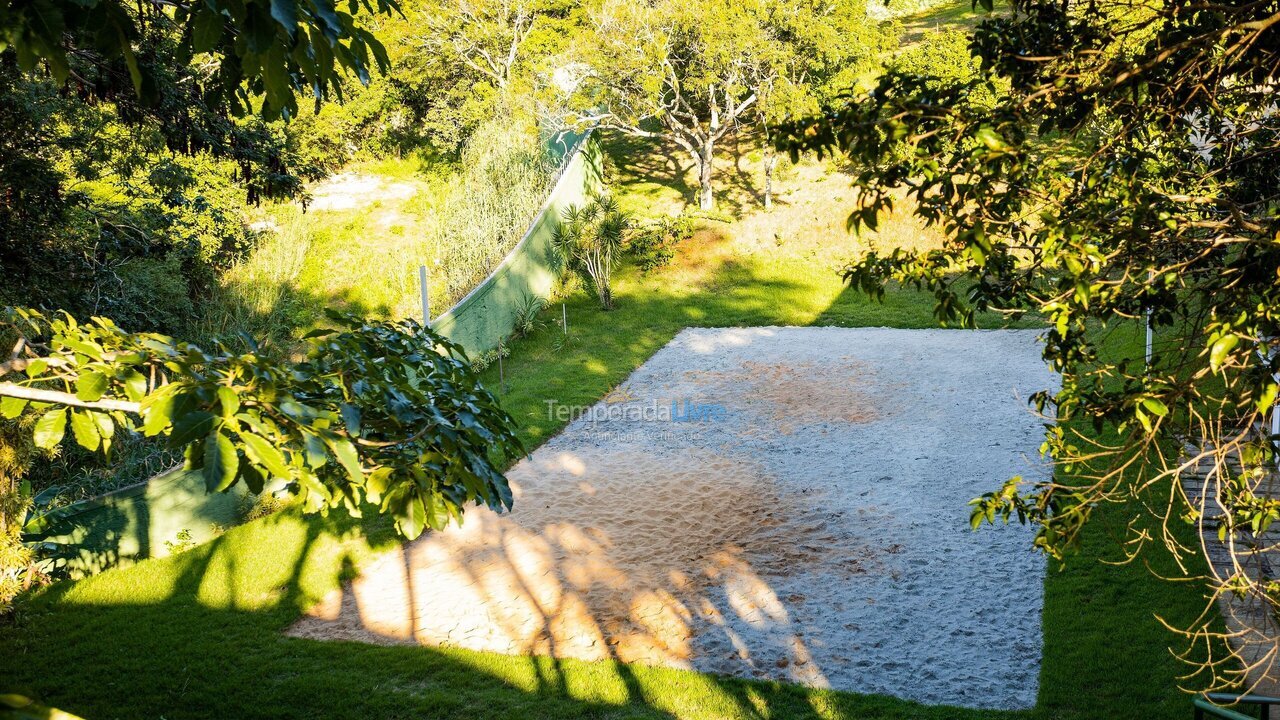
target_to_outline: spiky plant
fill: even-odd
[[[624,237],[631,219],[620,208],[616,200],[608,195],[592,195],[584,206],[572,205],[562,213],[561,221],[554,234],[553,241],[565,268],[578,274],[596,293],[603,309],[610,310],[615,306],[610,284],[611,275],[621,255]]]

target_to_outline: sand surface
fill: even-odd
[[[1030,550],[1031,530],[1016,526],[969,531],[967,501],[1016,474],[1035,480],[1048,471],[1037,457],[1043,422],[1025,405],[1028,394],[1057,384],[1042,362],[1034,332],[813,328],[684,330],[605,399],[511,470],[517,507],[506,515],[471,510],[463,527],[428,535],[373,562],[354,583],[332,595],[288,631],[300,637],[456,646],[498,652],[659,664],[743,677],[768,678],[968,707],[1025,708],[1035,704],[1040,658],[1044,560]]]

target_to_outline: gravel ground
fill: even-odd
[[[1048,472],[1036,457],[1044,423],[1025,403],[1028,394],[1057,384],[1040,359],[1035,332],[816,328],[753,328],[684,330],[603,401],[585,410],[548,405],[548,412],[585,413],[511,471],[518,503],[511,513],[470,512],[464,527],[426,536],[376,561],[349,587],[325,600],[289,631],[297,636],[457,646],[501,652],[662,664],[742,677],[769,678],[941,704],[991,708],[1026,708],[1035,704],[1039,671],[1044,560],[1030,550],[1031,530],[1015,526],[969,531],[967,501],[1016,474],[1034,480]]]

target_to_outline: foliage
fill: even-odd
[[[1011,16],[988,19],[977,28],[970,45],[983,70],[977,77],[941,84],[898,68],[883,75],[874,91],[829,116],[793,125],[784,144],[792,150],[843,151],[869,168],[857,178],[864,192],[853,226],[875,228],[878,213],[893,206],[904,191],[916,204],[915,214],[946,229],[952,241],[941,251],[866,256],[845,271],[851,285],[877,296],[890,281],[922,286],[934,292],[939,320],[971,324],[975,310],[1038,311],[1046,323],[1044,358],[1063,376],[1061,390],[1037,396],[1036,407],[1056,413],[1058,424],[1048,426],[1044,452],[1076,480],[1023,485],[1017,480],[975,502],[974,524],[1016,518],[1037,526],[1036,546],[1057,558],[1074,548],[1102,505],[1121,502],[1133,529],[1124,547],[1135,558],[1161,546],[1180,563],[1180,575],[1195,574],[1190,561],[1205,549],[1181,538],[1216,533],[1240,554],[1280,516],[1280,500],[1264,489],[1276,457],[1276,439],[1267,428],[1280,384],[1280,252],[1276,189],[1280,184],[1280,118],[1274,111],[1276,3],[1222,5],[1108,5],[1021,0]],[[1149,313],[1159,341],[1150,367],[1139,353],[1117,358],[1102,353],[1097,329],[1136,324]],[[1280,606],[1280,587],[1249,576],[1238,556],[1235,573],[1210,577],[1212,593],[1248,593]],[[1198,465],[1206,468],[1209,492],[1227,511],[1219,526],[1205,500],[1184,493],[1180,479]],[[1235,681],[1239,670],[1221,663],[1206,667],[1209,684]],[[1201,646],[1215,631],[1204,619],[1184,629]],[[1100,443],[1094,435],[1105,427],[1120,433],[1114,442]],[[977,93],[996,95],[994,107],[971,102]]]
[[[626,245],[627,252],[631,254],[641,272],[647,273],[668,265],[674,257],[678,244],[692,237],[694,229],[692,218],[684,215],[674,217],[668,216],[660,217],[643,225],[628,238]]]
[[[522,124],[512,115],[500,115],[484,123],[463,150],[457,174],[450,180],[439,206],[439,219],[429,236],[429,264],[435,265],[444,292],[446,307],[460,299],[486,277],[518,242],[550,192],[556,167],[533,128]]]
[[[864,3],[854,0],[814,3],[803,0],[718,0],[696,3],[670,0],[641,3],[601,3],[592,10],[593,35],[578,45],[587,68],[572,101],[577,121],[595,123],[640,137],[667,137],[681,146],[699,170],[698,207],[710,211],[715,205],[712,164],[717,142],[753,111],[772,118],[806,110],[799,100],[813,104],[810,91],[820,87],[832,94],[850,83],[861,62],[877,56],[889,37],[866,18]]]
[[[623,243],[630,219],[619,207],[616,199],[607,195],[592,195],[584,206],[571,205],[563,213],[554,233],[552,241],[565,268],[578,274],[586,284],[594,290],[603,309],[610,310],[615,306],[610,282],[612,273],[620,259]]]
[[[176,60],[181,67],[197,61],[206,65],[198,79],[197,92],[206,105],[242,113],[255,106],[268,118],[298,112],[297,93],[305,93],[319,100],[341,94],[342,75],[349,72],[367,83],[373,66],[384,70],[389,62],[383,45],[357,20],[357,15],[388,14],[398,9],[394,0],[353,0],[340,11],[331,0],[213,0],[156,4],[135,4],[114,0],[25,0],[0,7],[0,52],[11,49],[24,72],[35,72],[42,64],[58,84],[81,80],[75,63],[88,61],[105,73],[127,78],[134,92],[148,103],[159,104],[166,80],[163,59],[150,52],[149,42],[160,36],[177,39]]]
[[[139,114],[136,108],[59,94],[49,82],[22,76],[0,55],[0,201],[0,234],[8,240],[0,251],[0,303],[37,304],[83,314],[107,314],[125,327],[184,332],[192,316],[194,299],[208,292],[220,272],[245,255],[258,239],[243,219],[248,205],[258,199],[293,194],[300,180],[288,173],[284,134],[255,120],[226,121],[191,110]]]
[[[171,541],[167,540],[164,543],[167,554],[176,554],[188,551],[195,546],[190,529],[184,528],[176,534],[175,539]]]
[[[510,507],[511,491],[494,463],[521,452],[509,417],[477,380],[455,346],[414,322],[362,323],[353,318],[334,317],[353,329],[313,332],[301,362],[277,361],[247,338],[235,345],[214,341],[212,352],[153,333],[129,334],[102,317],[82,325],[69,316],[51,320],[33,310],[11,311],[9,323],[23,338],[14,357],[2,367],[11,380],[0,384],[4,417],[14,418],[29,410],[39,416],[32,434],[37,447],[55,448],[69,432],[80,446],[109,453],[116,430],[166,437],[169,447],[184,449],[186,469],[201,469],[209,491],[224,491],[242,480],[256,494],[272,479],[282,480],[309,513],[341,507],[357,517],[367,501],[394,518],[399,531],[410,538],[460,519],[465,504],[480,501],[494,508]]]
[[[399,149],[428,148],[455,160],[471,139],[496,117],[515,114],[519,124],[526,124],[548,114],[543,107],[547,78],[555,73],[557,58],[579,29],[572,15],[577,0],[411,0],[402,4],[405,18],[380,23],[376,31],[387,45],[391,66],[386,78],[376,79],[366,88],[352,87],[347,96],[356,106],[350,117],[339,109],[321,110],[331,123],[352,126],[347,133],[333,136],[349,141],[353,138]]]
[[[58,709],[44,706],[25,696],[13,694],[0,695],[0,718],[7,720],[81,720],[80,716],[74,715]]]
[[[969,33],[959,30],[951,29],[929,33],[918,43],[895,56],[890,65],[893,71],[901,75],[918,77],[927,92],[938,93],[954,90],[958,96],[956,102],[966,104],[966,111],[975,114],[993,110],[1001,96],[1007,91],[1008,82],[996,77],[992,83],[981,82],[983,76],[979,59],[973,56],[969,47]]]
[[[516,309],[514,316],[513,331],[516,337],[521,338],[528,336],[537,330],[541,324],[537,317],[546,306],[547,302],[544,298],[534,295],[526,294]]]

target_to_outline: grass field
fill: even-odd
[[[1160,581],[1141,565],[1114,566],[1098,561],[1119,556],[1116,540],[1126,525],[1122,508],[1103,508],[1085,537],[1083,551],[1063,569],[1052,568],[1045,584],[1044,651],[1038,707],[1016,714],[927,707],[888,698],[815,690],[783,684],[735,680],[675,670],[413,647],[386,647],[295,639],[280,634],[306,608],[351,576],[370,555],[395,543],[387,523],[278,514],[232,530],[209,545],[79,582],[57,584],[23,602],[14,622],[0,629],[0,677],[5,691],[19,691],[90,718],[477,718],[995,718],[1186,718],[1190,699],[1177,689],[1177,676],[1186,670],[1166,649],[1176,639],[1160,626],[1155,613],[1176,624],[1192,621],[1204,602],[1197,586]],[[504,367],[504,404],[520,422],[522,438],[532,448],[559,428],[546,417],[546,400],[583,405],[603,396],[683,327],[751,325],[934,326],[931,297],[899,290],[878,305],[844,287],[833,269],[837,257],[854,249],[848,237],[777,238],[783,221],[748,217],[735,223],[717,223],[693,238],[672,267],[647,277],[625,267],[615,285],[619,309],[604,313],[582,292],[567,297],[568,335],[558,326],[559,304],[544,312],[542,328],[513,346]],[[624,192],[665,193],[634,172],[618,174]],[[1138,353],[1138,334],[1119,331],[1111,334],[1111,352]],[[806,206],[795,191],[788,207],[836,213],[838,202]],[[998,623],[974,642],[1002,642]],[[490,387],[499,388],[497,366],[484,375]],[[1171,570],[1153,557],[1153,570]]]

